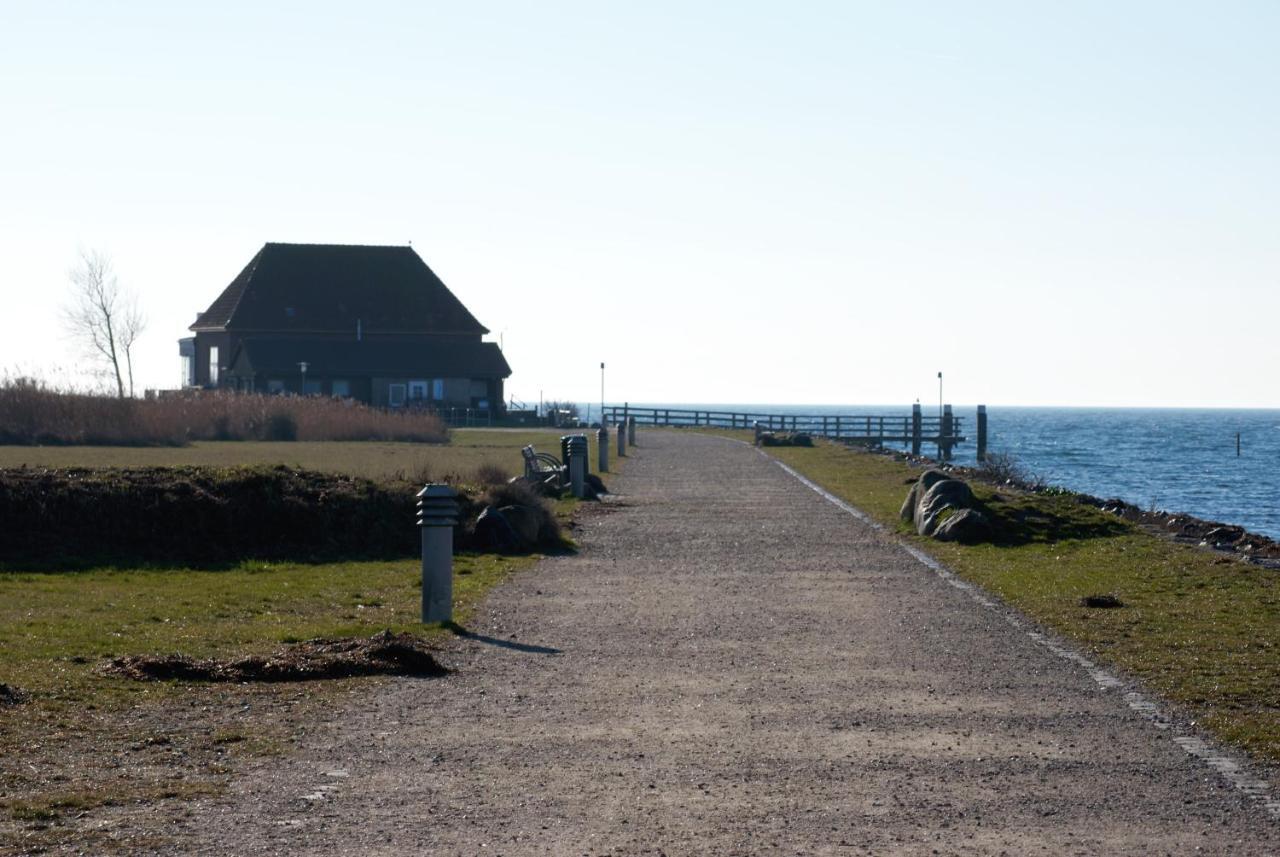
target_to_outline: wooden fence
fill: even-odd
[[[871,445],[902,444],[919,456],[923,444],[937,445],[940,458],[951,458],[954,446],[968,440],[963,434],[964,418],[954,414],[950,405],[945,405],[943,414],[925,415],[919,405],[914,405],[911,414],[885,415],[881,414],[817,415],[738,412],[700,409],[652,408],[625,405],[604,406],[605,420],[612,425],[632,417],[638,426],[705,427],[752,430],[758,424],[764,431],[804,433],[846,443]],[[986,451],[986,406],[978,406],[978,458],[983,459]]]

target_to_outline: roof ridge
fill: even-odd
[[[248,290],[262,256],[270,242],[266,242],[251,261],[249,266],[248,275],[245,279],[244,286],[236,297],[235,302],[227,315],[227,319],[224,328],[231,323],[239,306]]]

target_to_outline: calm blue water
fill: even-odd
[[[1202,518],[1239,524],[1251,530],[1280,540],[1280,410],[1020,408],[989,407],[989,450],[1011,454],[1026,470],[1047,482],[1106,498],[1119,497],[1142,507],[1189,513]],[[862,405],[836,406],[688,405],[631,403],[639,407],[693,408],[787,414],[910,414],[910,406]],[[974,464],[975,407],[955,406],[956,415],[964,418],[963,429],[970,442],[956,449],[956,463]],[[1241,456],[1236,456],[1236,432],[1241,434]]]

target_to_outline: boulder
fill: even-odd
[[[905,521],[917,521],[917,510],[920,498],[935,484],[951,478],[946,472],[933,469],[925,471],[915,482],[909,492],[900,510],[900,516]]]
[[[939,514],[946,509],[967,509],[972,504],[973,498],[972,492],[967,484],[960,480],[952,479],[945,479],[937,482],[928,488],[918,502],[914,518],[917,532],[922,535],[933,535],[938,525]]]
[[[975,509],[965,508],[951,515],[939,524],[933,533],[933,537],[940,541],[954,541],[963,544],[977,544],[991,539],[992,527],[985,515]]]
[[[519,551],[520,539],[513,527],[501,511],[492,506],[486,506],[477,519],[474,528],[474,536],[477,544],[483,548],[499,551]]]
[[[501,507],[496,510],[507,523],[519,541],[518,550],[528,550],[537,544],[539,535],[540,521],[533,509],[522,505],[509,505]]]

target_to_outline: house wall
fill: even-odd
[[[232,356],[232,352],[238,343],[238,337],[234,334],[223,332],[198,332],[195,337],[195,385],[205,387],[210,385],[210,375],[209,352],[211,346],[219,349],[218,359],[221,365],[228,366]]]

